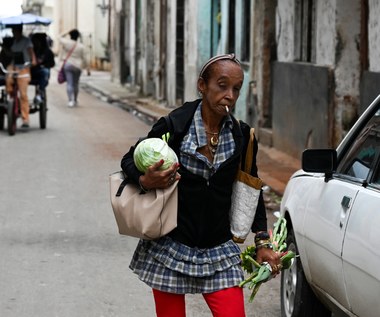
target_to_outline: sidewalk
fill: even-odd
[[[111,82],[110,72],[92,71],[91,76],[81,75],[81,88],[95,95],[103,100],[117,105],[134,114],[142,119],[149,125],[156,121],[159,117],[166,115],[171,109],[165,107],[152,98],[140,98],[137,90],[126,86]],[[282,196],[287,182],[292,174],[301,167],[300,161],[284,153],[272,148],[259,144],[258,159],[257,157],[259,174],[265,185],[269,186],[276,194]]]

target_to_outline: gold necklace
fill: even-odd
[[[217,147],[219,142],[219,132],[216,133],[212,132],[205,131],[206,133],[207,134],[212,135],[210,139],[210,143],[212,147]],[[216,152],[216,149],[215,150]]]

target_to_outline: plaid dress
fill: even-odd
[[[151,287],[158,290],[177,294],[196,293],[208,293],[217,291],[226,288],[237,286],[244,278],[240,263],[240,248],[231,240],[224,243],[213,248],[205,249],[192,248],[177,242],[168,237],[164,237],[160,239],[151,241],[145,240],[140,240],[133,256],[130,267],[138,276],[141,280]]]
[[[240,247],[231,240],[211,248],[203,249],[184,245],[166,236],[154,241],[140,240],[133,256],[130,266],[133,272],[137,274],[139,278],[149,286],[158,290],[177,294],[196,293],[210,293],[223,289],[236,286],[244,279],[240,257]],[[208,179],[228,157],[232,155],[235,147],[232,134],[232,119],[227,117],[220,132],[218,149],[212,164],[202,155],[195,151],[206,144],[207,139],[201,116],[201,103],[197,109],[188,132],[181,145],[180,154],[181,164],[193,173]]]

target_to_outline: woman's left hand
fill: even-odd
[[[158,189],[156,188],[164,189],[169,187],[176,181],[180,179],[180,174],[176,172],[179,168],[179,164],[175,162],[172,166],[165,170],[160,169],[164,162],[163,160],[162,160],[154,164],[148,168],[144,175],[140,176],[140,183],[144,188],[148,189]]]
[[[271,266],[272,270],[272,275],[276,276],[276,275],[280,273],[282,268],[281,262],[280,255],[279,253],[275,252],[271,249],[267,248],[259,248],[256,252],[256,258],[257,262],[261,264],[261,263],[266,262]]]

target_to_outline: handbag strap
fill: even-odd
[[[122,182],[119,187],[117,192],[115,196],[117,197],[121,196],[122,193],[125,186],[129,183],[129,179],[126,177]]]
[[[68,59],[71,55],[77,44],[77,42],[75,42],[75,43],[68,53],[66,57],[63,62],[64,65]]]
[[[251,128],[250,131],[250,136],[246,152],[245,165],[243,171],[247,173],[250,173],[252,165],[253,159],[254,141],[254,128]]]
[[[250,174],[253,161],[254,140],[255,137],[254,134],[254,128],[250,128],[250,133],[249,140],[247,146],[245,158],[244,170],[241,161],[241,166],[240,168],[242,171],[247,173]],[[238,120],[234,118],[238,124],[241,130],[240,120]]]

